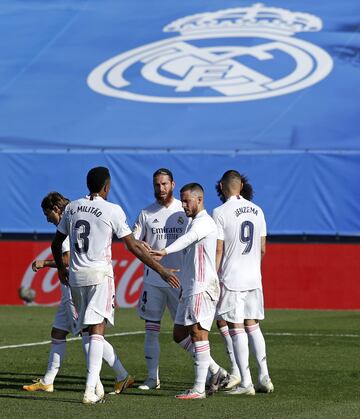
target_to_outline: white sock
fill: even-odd
[[[81,336],[82,338],[82,344],[83,352],[85,357],[87,369],[88,367],[88,357],[90,341],[89,333],[87,332],[83,332]]]
[[[94,334],[90,336],[90,342],[88,358],[88,369],[86,385],[87,389],[93,390],[94,389],[99,378],[102,365],[103,350],[104,342],[104,337],[101,335]]]
[[[195,347],[191,339],[190,335],[178,343],[178,344],[189,353],[191,357],[195,359]],[[213,374],[217,373],[220,367],[213,359],[209,353],[209,369],[212,374]]]
[[[234,352],[241,377],[241,387],[247,387],[252,384],[249,366],[249,355],[248,338],[247,334],[243,328],[235,328],[230,330],[230,334],[232,338],[233,344]]]
[[[209,341],[200,341],[194,342],[195,352],[195,375],[194,390],[202,394],[205,390],[205,384],[210,362],[210,350]]]
[[[127,371],[122,364],[117,355],[112,345],[104,339],[103,354],[103,358],[111,368],[112,368],[116,375],[116,379],[117,381],[121,381],[125,379],[128,375]]]
[[[265,376],[269,376],[268,368],[267,364],[266,349],[265,340],[261,331],[259,323],[251,326],[246,326],[245,329],[247,333],[250,347],[256,359],[258,367],[258,380],[261,381]]]
[[[65,355],[66,349],[66,339],[56,339],[52,338],[51,348],[48,360],[48,365],[47,370],[42,380],[43,384],[53,384],[53,383],[61,365],[63,359]]]
[[[145,325],[145,337],[144,350],[148,373],[148,377],[157,380],[159,379],[159,368],[160,348],[159,339],[160,327],[160,323],[146,322]]]
[[[237,365],[236,360],[234,353],[232,339],[230,335],[228,326],[227,325],[220,328],[219,329],[220,333],[223,338],[227,354],[228,354],[231,362],[231,375],[240,376],[240,373]]]

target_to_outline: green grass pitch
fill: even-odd
[[[78,340],[68,342],[66,358],[56,380],[54,393],[29,393],[21,390],[22,385],[42,376],[46,368],[49,344],[4,349],[4,346],[48,341],[55,308],[35,307],[11,307],[1,306],[0,311],[0,418],[71,418],[75,417],[112,418],[238,418],[360,418],[360,336],[359,329],[360,311],[324,311],[268,310],[262,326],[266,341],[269,367],[275,390],[273,394],[258,394],[254,397],[226,396],[222,391],[204,400],[181,401],[175,399],[174,395],[191,386],[193,381],[193,366],[189,356],[171,340],[172,323],[167,315],[162,323],[160,372],[161,380],[161,391],[142,392],[136,388],[128,389],[124,394],[113,396],[107,395],[105,404],[90,406],[81,405],[86,372],[81,344]],[[127,369],[136,379],[136,384],[140,384],[147,375],[143,355],[143,333],[118,336],[110,336],[117,333],[143,331],[143,323],[132,309],[116,309],[116,327],[108,329],[108,340],[115,348]],[[225,368],[229,366],[221,337],[214,328],[210,336],[212,356]],[[106,392],[112,391],[113,373],[105,364],[101,373]],[[253,380],[256,381],[256,366],[251,361]]]

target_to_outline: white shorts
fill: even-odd
[[[217,310],[216,320],[224,320],[233,323],[244,323],[244,319],[253,320],[264,320],[264,306],[262,289],[257,289],[245,291],[231,291],[224,287],[221,287],[221,293],[219,302],[216,312]]]
[[[142,292],[138,303],[137,310],[140,317],[145,320],[152,321],[161,321],[166,307],[169,309],[172,318],[174,321],[179,300],[180,291],[181,290],[169,287],[158,287],[144,282]]]
[[[78,317],[76,309],[72,300],[71,291],[70,287],[61,284],[61,300],[54,320],[53,327],[55,328],[75,334],[77,322]]]
[[[105,318],[112,327],[114,324],[115,292],[114,279],[107,275],[102,283],[95,285],[76,287],[72,287],[72,294],[74,303],[78,313],[78,318],[76,331],[86,328],[91,325],[101,324]]]
[[[215,314],[216,308],[217,300],[212,299],[209,293],[204,292],[187,297],[179,299],[180,300],[176,314],[175,323],[180,325],[189,326],[194,324],[199,323],[203,329],[210,331]]]

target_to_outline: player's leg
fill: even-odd
[[[265,340],[258,321],[264,319],[264,313],[263,294],[261,289],[257,289],[249,291],[246,299],[245,310],[245,329],[248,336],[249,344],[250,348],[256,359],[258,370],[258,380],[255,386],[256,391],[269,393],[274,391],[274,387],[271,381],[269,374],[267,362],[266,347]]]
[[[227,323],[229,328],[229,332],[232,339],[234,353],[241,377],[241,381],[240,385],[226,392],[226,394],[235,394],[254,395],[255,393],[250,372],[249,363],[249,353],[248,338],[244,326],[244,312],[246,292],[236,292],[225,289],[221,296],[218,308],[218,312]]]
[[[185,327],[190,335],[194,357],[195,373],[195,380],[193,388],[177,396],[177,398],[184,399],[205,398],[205,389],[206,377],[211,363],[215,363],[210,354],[210,347],[208,337],[208,333],[211,328],[215,313],[216,302],[205,292],[182,299],[179,304],[175,320],[174,333],[174,340],[178,342],[185,349],[190,350],[188,340],[185,336]],[[220,367],[217,365],[217,372],[220,372]],[[191,324],[194,320],[196,322]]]
[[[68,290],[62,288],[62,296],[60,304],[56,313],[51,333],[51,344],[46,373],[41,379],[37,379],[33,384],[24,386],[23,389],[29,391],[43,391],[52,392],[54,389],[53,384],[56,376],[60,368],[66,352],[66,337],[71,329],[71,324],[69,321],[67,310],[67,301],[71,297]]]
[[[53,384],[57,374],[59,370],[66,352],[66,338],[68,331],[63,330],[53,327],[51,331],[51,344],[50,351],[48,359],[48,364],[47,369],[45,374],[42,378],[38,379],[32,384],[23,386],[23,389],[27,391],[38,391],[53,392],[54,388]],[[59,316],[55,319],[58,320]]]
[[[144,283],[142,294],[138,306],[138,313],[141,318],[145,320],[145,329],[144,352],[147,368],[147,377],[143,384],[138,387],[141,390],[160,389],[159,369],[160,349],[159,337],[160,331],[160,324],[166,305],[166,295],[163,288]]]
[[[104,397],[104,393],[103,389],[96,391],[98,386],[100,388],[100,373],[102,365],[104,342],[104,336],[106,325],[106,319],[103,317],[101,323],[94,324],[90,324],[88,319],[86,324],[89,324],[89,349],[88,356],[86,386],[83,401],[84,404],[94,404],[102,401]],[[97,316],[93,316],[94,319]],[[100,317],[98,321],[101,321]],[[97,320],[90,320],[91,321],[95,321]]]
[[[73,293],[73,299],[76,307],[79,313],[79,317],[83,328],[89,327],[90,340],[88,358],[88,369],[85,392],[83,400],[83,404],[94,404],[103,401],[103,393],[99,396],[94,392],[100,376],[104,349],[104,334],[106,325],[114,326],[114,306],[115,292],[114,281],[112,277],[106,276],[103,282],[96,285],[76,288],[78,292]],[[77,298],[80,294],[81,298]]]
[[[178,305],[173,332],[173,340],[180,345],[183,349],[187,351],[191,357],[195,360],[195,347],[193,343],[189,329],[181,323],[184,323],[183,319],[185,318],[186,314],[185,310],[186,306],[182,300]],[[216,363],[216,362],[210,355],[209,370],[210,375],[209,380],[209,386],[222,384],[226,380],[228,375],[226,370]]]
[[[234,353],[232,339],[230,335],[228,326],[225,320],[217,319],[217,326],[222,337],[224,342],[226,351],[229,357],[231,364],[231,373],[230,371],[229,381],[225,387],[225,389],[230,389],[239,384],[241,380],[239,371]]]

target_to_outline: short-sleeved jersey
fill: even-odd
[[[70,287],[61,283],[60,282],[61,294],[61,299],[64,303],[65,302],[72,299]],[[70,252],[70,246],[69,237],[66,237],[62,244],[62,253]]]
[[[144,241],[150,245],[155,250],[159,250],[164,248],[172,243],[178,238],[183,235],[189,222],[183,210],[181,201],[174,199],[168,207],[163,206],[155,202],[141,211],[133,227],[133,233],[136,239]],[[171,286],[163,280],[158,273],[145,265],[144,272],[144,282],[155,286],[164,287]],[[182,263],[183,253],[175,253],[165,256],[161,261],[162,265],[168,268],[180,269]]]
[[[62,252],[63,254],[67,252],[70,252],[70,244],[69,237],[65,237],[67,238],[63,241],[62,246]]]
[[[111,250],[112,238],[114,233],[119,239],[132,233],[127,223],[125,214],[120,206],[109,202],[96,195],[93,199],[86,197],[69,203],[65,209],[64,214],[57,228],[60,232],[69,236],[70,242],[70,258],[69,281],[71,286],[83,286],[94,285],[102,282],[104,278],[104,274],[113,276],[111,260],[112,256]]]
[[[218,299],[219,287],[219,283],[216,268],[216,252],[217,230],[215,222],[208,214],[205,210],[199,212],[189,225],[186,234],[165,249],[168,254],[182,250],[184,254],[184,261],[179,274],[182,290],[182,296],[186,297],[207,291],[214,299]]]
[[[224,241],[224,248],[222,261],[219,274],[220,280],[228,290],[242,291],[261,288],[261,237],[266,237],[266,225],[263,212],[260,207],[240,196],[232,196],[222,205],[214,209],[213,216],[217,226],[218,232],[217,238]]]

